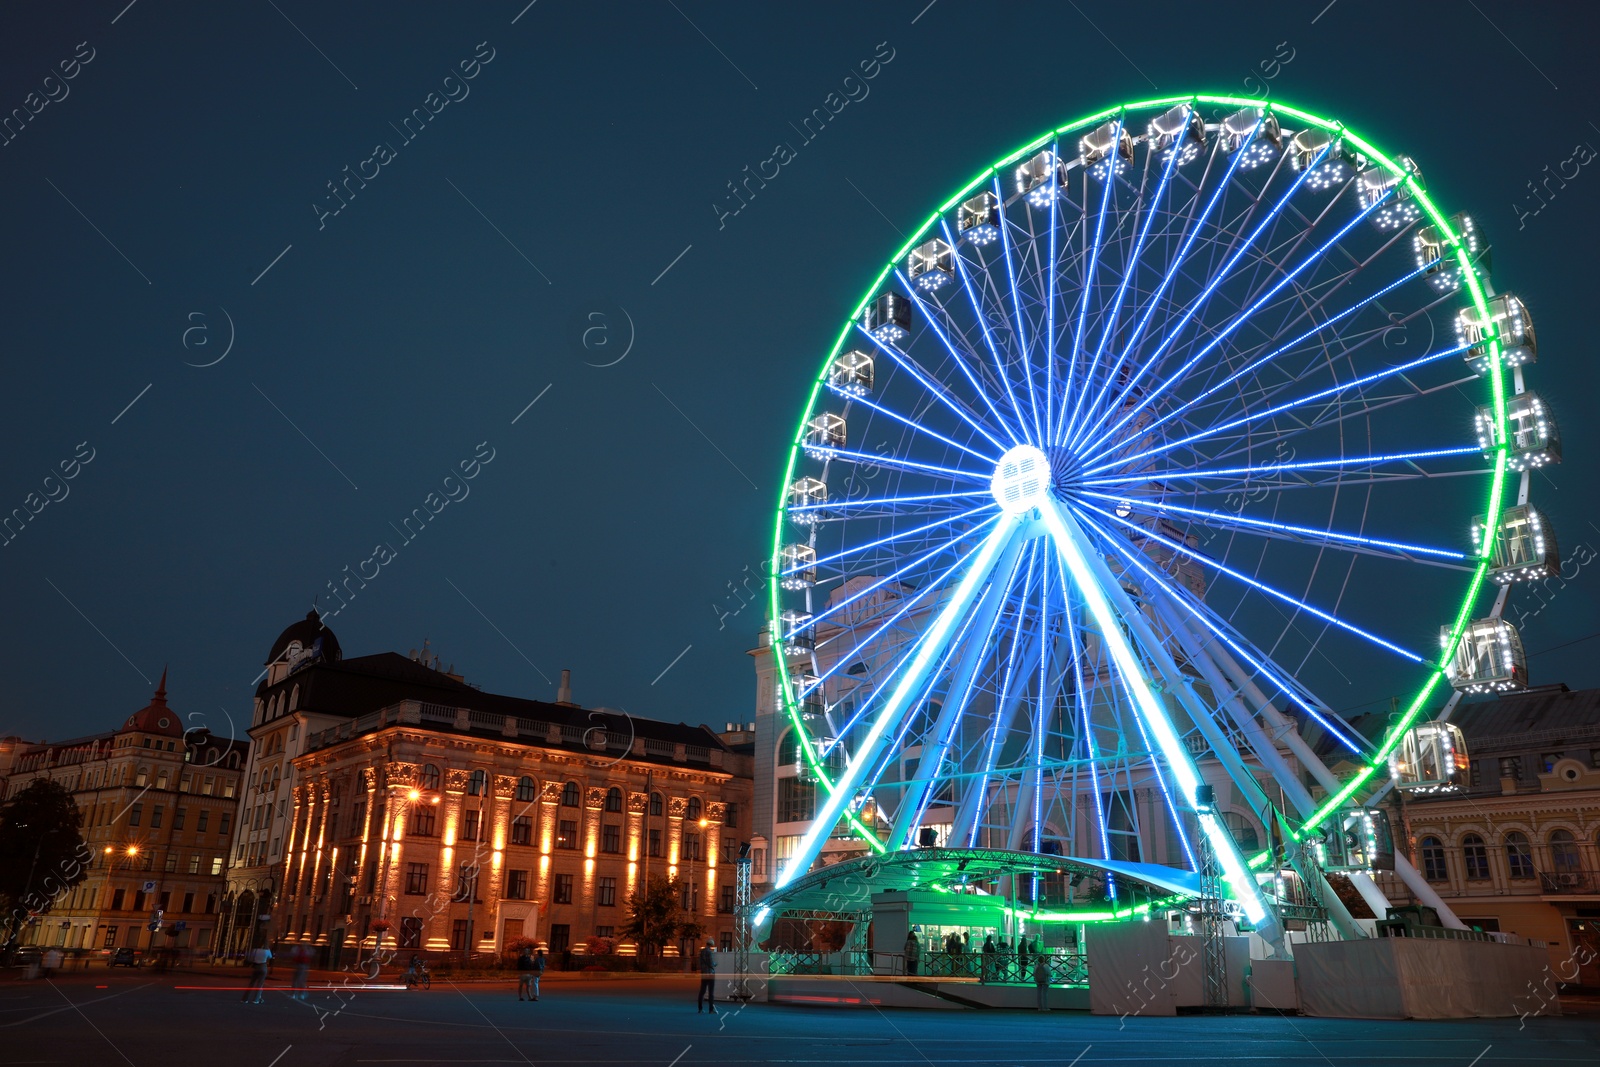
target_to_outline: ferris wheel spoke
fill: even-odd
[[[981,384],[968,365],[968,357],[974,354],[969,344],[958,346],[952,342],[953,328],[948,332],[940,326],[939,321],[942,317],[950,325],[948,315],[943,307],[934,302],[925,300],[916,294],[916,287],[910,284],[902,272],[897,270],[894,274],[909,295],[913,303],[948,354],[949,357],[990,411],[999,430],[1010,438],[1013,445],[1021,442],[1017,432],[995,406],[989,395],[990,391]],[[930,308],[938,308],[938,315],[933,314]]]
[[[1104,227],[1112,192],[1117,183],[1118,146],[1121,140],[1122,121],[1119,117],[1113,137],[1113,150],[1105,159],[1106,170],[1101,202],[1095,225],[1095,233],[1079,295],[1079,309],[1077,329],[1072,337],[1065,374],[1061,416],[1059,420],[1052,414],[1049,424],[1051,443],[1059,440],[1061,425],[1066,416],[1066,390],[1072,390],[1076,377],[1077,362],[1084,345],[1088,311],[1098,271]],[[1056,374],[1051,370],[1046,373],[1047,381],[1053,382]],[[1052,269],[1052,312],[1054,305],[1053,283],[1056,273]],[[1081,399],[1082,390],[1074,390]],[[1085,173],[1085,184],[1089,176]]]
[[[970,427],[1003,451],[1008,447],[977,421],[977,413],[968,410],[953,397],[942,385],[938,383],[907,354],[880,340],[857,323],[855,328],[859,334],[903,369],[932,397],[940,402]]]
[[[981,498],[992,499],[992,493],[987,490],[908,495],[888,497],[853,499],[847,498],[818,504],[804,505],[790,505],[787,509],[788,514],[812,514],[823,520],[829,512],[848,511],[913,503],[943,503],[962,499]]]
[[[872,467],[887,467],[914,473],[931,473],[960,479],[970,482],[985,482],[990,479],[991,473],[961,470],[914,461],[903,457],[866,453],[843,449],[830,449],[828,453],[830,460]]]
[[[1271,597],[1279,600],[1415,663],[1428,664],[1429,660],[1373,633],[1228,566],[1167,537],[1117,516],[1114,512],[1077,504],[1073,510],[1086,508],[1117,524],[1127,527],[1139,538],[1157,543],[1168,549],[1181,554]]]
[[[1357,552],[1415,563],[1471,572],[1476,568],[1464,562],[1470,558],[1461,551],[1418,545],[1395,540],[1245,517],[1242,513],[1212,511],[1173,504],[1165,501],[1140,499],[1138,507],[1193,519],[1205,527],[1247,533],[1293,542]],[[1083,491],[1082,496],[1119,506],[1124,500],[1111,494]]]
[[[1301,470],[1320,470],[1329,471],[1352,467],[1376,467],[1396,463],[1413,463],[1418,460],[1482,453],[1482,446],[1475,444],[1454,447],[1389,454],[1323,458],[1311,460],[1209,470],[1172,470],[1148,471],[1113,477],[1085,479],[1084,485],[1109,485],[1139,482],[1201,480],[1244,477]]]
[[[1179,383],[1192,368],[1243,324],[1264,303],[1310,266],[1320,261],[1322,256],[1390,195],[1392,191],[1383,198],[1376,198],[1372,205],[1357,214],[1313,253],[1302,260],[1300,264],[1286,273],[1262,296],[1236,317],[1176,371],[1150,390],[1143,399],[1106,431],[1105,437],[1112,437],[1157,398]],[[1161,350],[1159,346],[1140,371],[1158,365]],[[1295,183],[1295,188],[1310,172],[1309,167]],[[1244,248],[1229,261],[1231,265]],[[1167,339],[1176,338],[1176,329]],[[1168,343],[1164,339],[1162,348]]]
[[[960,619],[965,616],[1008,544],[1014,539],[1017,527],[1015,518],[997,524],[979,547],[970,566],[918,640],[918,650],[899,677],[890,696],[859,743],[856,757],[849,762],[800,843],[790,864],[778,880],[778,889],[809,869],[819,853],[821,845],[843,815],[867,767],[875,764],[884,743],[907,711],[912,698],[922,689],[929,666],[942,654]]]
[[[1094,530],[1100,542],[1124,562],[1141,573],[1149,585],[1160,590],[1216,639],[1232,650],[1254,673],[1267,680],[1274,689],[1322,726],[1352,752],[1365,752],[1366,748],[1354,739],[1360,737],[1322,702],[1302,693],[1299,685],[1289,680],[1293,676],[1260,651],[1180,586],[1149,565],[1149,560],[1123,538],[1108,530],[1092,516],[1079,512],[1085,524]]]
[[[1182,819],[1179,814],[1173,794],[1162,772],[1160,761],[1152,757],[1148,761],[1148,767],[1157,784],[1173,827],[1179,839],[1180,846],[1192,871],[1199,871],[1199,866]],[[1154,753],[1155,749],[1151,743],[1143,720],[1135,714],[1133,720],[1147,751]],[[1119,672],[1117,677],[1130,708],[1135,704],[1135,698],[1128,679]]]
[[[953,263],[972,308],[974,318],[994,363],[996,379],[1004,388],[1016,417],[1013,436],[1025,432],[1027,420],[1022,411],[981,303],[973,286],[966,258],[950,231],[947,223],[941,222],[941,229],[947,242],[953,250]],[[980,259],[979,264],[983,268],[987,280],[987,268]],[[1005,419],[1001,419],[1001,424],[1006,425]]]
[[[1222,199],[1230,187],[1232,177],[1244,153],[1238,150],[1232,156],[1221,181],[1198,217],[1186,221],[1184,228],[1185,236],[1182,244],[1147,303],[1145,312],[1125,343],[1103,386],[1086,409],[1082,421],[1084,425],[1089,423],[1117,380],[1118,374],[1136,347],[1152,317],[1162,304],[1163,293],[1179,276],[1180,270],[1213,210]],[[1073,433],[1075,427],[1069,425],[1066,437],[1069,449],[1075,447],[1084,432]],[[1098,424],[1097,420],[1086,429],[1091,433]]]
[[[1461,353],[1471,346],[1464,343],[1454,347],[1422,356],[1403,364],[1365,375],[1274,405],[1187,435],[1171,442],[1123,457],[1114,462],[1088,466],[1084,473],[1091,474],[1120,465],[1130,464],[1140,459],[1164,454],[1191,444],[1295,409],[1304,405],[1316,403],[1417,369]]]
[[[1023,364],[1034,429],[1034,440],[1041,440],[1043,436],[1033,378],[1032,363],[1027,331],[1024,327],[1024,318],[1021,298],[1018,292],[1012,248],[1011,224],[1003,205],[1000,211],[999,226],[1003,255],[1005,261],[1015,323],[1017,352]],[[995,182],[995,194],[1000,203],[1005,205],[997,176]]]
[[[997,508],[993,502],[970,509],[954,517],[940,517],[931,522],[907,530],[903,530],[872,541],[847,547],[839,551],[787,569],[783,572],[786,577],[808,567],[830,564],[866,551],[934,530]],[[962,534],[951,540],[958,540],[966,535]]]
[[[998,461],[998,456],[983,453],[960,443],[923,425],[916,421],[885,406],[859,396],[849,396],[849,400],[852,405],[859,404],[884,415],[916,431],[938,440],[943,443],[993,465]]]
[[[1144,429],[1148,433],[1153,433],[1167,422],[1198,406],[1202,406],[1211,396],[1249,374],[1257,372],[1263,367],[1307,340],[1366,308],[1402,285],[1418,277],[1439,261],[1435,260],[1426,266],[1419,267],[1358,302],[1335,313],[1285,344],[1280,345],[1237,370],[1182,405],[1157,419]],[[1305,310],[1305,314],[1314,313],[1331,295],[1331,291]],[[1385,330],[1393,327],[1386,323]]]

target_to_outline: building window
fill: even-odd
[[[518,781],[516,788],[515,797],[516,801],[527,803],[535,800],[537,792],[535,782],[531,777],[523,776]]]
[[[188,872],[191,875],[198,875],[200,871],[200,866],[202,858],[199,854],[192,854],[189,859]]]
[[[556,847],[560,849],[576,849],[578,845],[578,823],[574,820],[559,820],[558,829],[556,840]]]
[[[557,873],[554,878],[553,897],[553,902],[557,904],[572,904],[574,875]]]
[[[1487,848],[1483,838],[1476,834],[1466,834],[1462,841],[1463,856],[1466,873],[1468,880],[1488,880],[1490,876]]]
[[[727,953],[733,951],[732,931],[723,931],[720,936],[720,947],[722,952]]]
[[[1519,757],[1507,757],[1499,759],[1500,777],[1505,778],[1520,779],[1521,775],[1521,762]]]
[[[186,814],[186,809],[182,807],[177,807],[174,812],[173,825],[173,830],[182,830],[185,828]]]
[[[1430,835],[1423,837],[1420,843],[1424,877],[1430,881],[1448,881],[1448,875],[1444,846],[1439,838]]]
[[[735,886],[722,886],[719,895],[719,913],[726,914],[733,913],[735,905]]]
[[[778,778],[777,823],[810,821],[815,817],[816,797],[815,783],[804,781],[795,777]]]
[[[564,953],[571,947],[570,924],[552,924],[550,928],[549,945],[551,954],[559,954]]]
[[[1541,755],[1541,765],[1542,773],[1549,773],[1553,772],[1557,761],[1561,758],[1560,753],[1545,753]]]
[[[602,830],[602,838],[601,851],[607,853],[621,853],[621,829],[619,825],[611,824],[605,824]]]
[[[732,836],[726,836],[722,838],[720,855],[716,858],[721,862],[731,862],[735,860],[737,856],[735,840]]]
[[[229,832],[231,821],[231,812],[222,812],[220,816],[218,832],[221,836],[225,837]]]
[[[424,862],[410,862],[407,866],[405,893],[409,895],[426,895],[428,878],[429,865]]]
[[[701,860],[701,834],[687,832],[683,834],[681,861],[687,862]]]
[[[561,795],[560,805],[567,807],[578,807],[581,803],[581,792],[577,783],[569,781],[564,785]]]
[[[118,927],[113,925],[106,928],[102,947],[109,948],[115,947],[117,938]]]
[[[435,834],[436,820],[436,809],[432,804],[416,807],[412,813],[410,834],[420,836],[431,836]]]
[[[453,950],[465,950],[468,946],[468,919],[456,919],[452,921],[451,940],[451,946]]]
[[[177,871],[179,858],[177,853],[169,851],[164,862],[164,871],[167,873],[174,873]]]
[[[202,834],[207,832],[209,820],[209,811],[202,810],[198,813],[197,824],[197,831]]]
[[[662,846],[661,831],[658,829],[650,829],[648,832],[648,855],[651,857],[660,857],[662,854]]]
[[[606,812],[619,813],[623,811],[623,795],[619,788],[613,787],[607,790],[603,807]]]
[[[509,870],[508,874],[506,895],[508,899],[527,899],[529,874],[528,870]]]
[[[141,825],[143,806],[141,803],[134,803],[130,809],[128,826],[133,827],[137,827]]]
[[[466,841],[478,841],[479,812],[474,809],[463,812],[461,840]]]
[[[486,794],[487,784],[487,776],[485,771],[479,769],[473,771],[469,776],[467,786],[467,794],[471,796],[480,796]]]
[[[457,869],[456,882],[452,898],[457,902],[482,902],[477,892],[478,867],[470,862],[460,864]]]
[[[163,819],[164,807],[161,805],[154,805],[152,810],[151,821],[151,829],[161,828],[163,824]]]
[[[113,891],[112,898],[111,910],[118,911],[123,910],[126,889],[118,888]]]
[[[702,804],[699,797],[690,797],[687,802],[686,809],[685,818],[689,820],[698,820],[702,814]]]
[[[738,827],[738,805],[735,803],[726,803],[725,808],[723,823],[725,827],[730,829]]]
[[[616,905],[616,877],[600,877],[597,892],[597,905],[608,907]]]
[[[606,925],[597,925],[595,929],[595,934],[597,937],[610,939],[615,937],[615,930],[614,926]]]
[[[512,819],[510,841],[511,845],[527,845],[531,843],[532,820],[527,816],[518,816]]]
[[[1552,865],[1555,871],[1569,873],[1578,871],[1580,866],[1580,858],[1573,834],[1566,829],[1556,829],[1550,833],[1548,839]]]
[[[419,916],[406,916],[401,919],[397,941],[399,948],[421,948],[423,921]]]
[[[424,765],[419,772],[418,783],[418,788],[425,791],[438,791],[441,781],[441,770],[435,765],[430,763]]]
[[[1257,832],[1248,817],[1236,812],[1229,811],[1222,813],[1222,821],[1240,851],[1247,855],[1252,854],[1260,847]]]
[[[663,812],[663,799],[660,793],[651,793],[649,803],[649,815],[654,816],[661,816]]]
[[[1505,846],[1510,874],[1512,879],[1532,879],[1535,872],[1529,842],[1525,834],[1513,830],[1505,835]]]
[[[212,795],[214,790],[214,776],[205,776],[202,782],[201,791],[202,795]]]

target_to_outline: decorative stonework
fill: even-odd
[[[642,793],[630,793],[628,797],[628,812],[632,814],[643,814],[647,808],[648,798],[646,794]]]
[[[469,772],[463,769],[451,768],[445,771],[444,780],[444,787],[446,792],[459,794],[464,792],[468,783]]]
[[[495,796],[499,799],[511,799],[515,793],[517,779],[502,774],[495,777]]]
[[[562,783],[554,781],[547,781],[544,786],[541,797],[542,802],[546,804],[558,804],[561,797],[562,787]]]
[[[708,820],[715,823],[722,823],[724,818],[725,810],[725,804],[718,802],[711,802],[706,805],[706,812]]]
[[[668,813],[670,817],[681,819],[683,818],[686,810],[686,799],[679,797],[670,797],[668,803]]]
[[[600,809],[604,806],[605,790],[601,788],[590,788],[587,792],[587,808],[594,810]]]
[[[383,770],[385,784],[391,786],[411,786],[416,784],[419,768],[417,764],[400,762],[391,762]]]

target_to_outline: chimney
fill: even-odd
[[[569,669],[563,669],[561,672],[561,678],[557,696],[557,703],[568,705],[572,704],[570,683],[571,677],[571,673]]]

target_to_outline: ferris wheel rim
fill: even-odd
[[[781,611],[781,556],[790,510],[786,496],[805,450],[806,425],[827,385],[830,369],[849,340],[861,330],[857,324],[864,310],[898,272],[908,253],[932,235],[949,232],[945,219],[952,209],[988,184],[996,183],[1001,170],[1069,135],[1110,119],[1122,120],[1128,113],[1185,104],[1256,108],[1306,123],[1340,138],[1393,173],[1447,240],[1460,270],[1461,288],[1480,315],[1488,315],[1484,283],[1452,224],[1411,172],[1344,124],[1285,104],[1235,96],[1198,94],[1139,101],[1103,110],[1049,131],[991,164],[953,195],[908,238],[864,292],[824,359],[802,410],[780,487],[775,519],[769,595],[771,626],[776,628]],[[1489,564],[1487,540],[1479,556],[1462,554],[1457,567],[1469,574],[1438,663],[1427,661],[1427,677],[1343,789],[1327,798],[1310,817],[1298,821],[1297,836],[1311,831],[1359,791],[1376,775],[1407,729],[1419,721],[1446,673],[1441,665],[1453,655],[1483,593]],[[1508,471],[1505,441],[1506,393],[1500,342],[1497,337],[1489,342],[1489,394],[1501,444],[1495,455],[1484,512],[1490,525],[1496,522],[1504,504]],[[789,667],[774,628],[773,643],[781,712],[798,737],[810,736],[792,691]],[[831,796],[836,784],[808,744],[801,749],[821,788]],[[880,852],[889,847],[847,807],[844,814],[870,848]],[[1004,442],[973,424],[991,443],[1004,449]],[[913,301],[918,300],[914,287],[905,286]],[[975,485],[972,497],[981,498],[983,490]],[[1000,428],[1010,425],[995,412]]]

